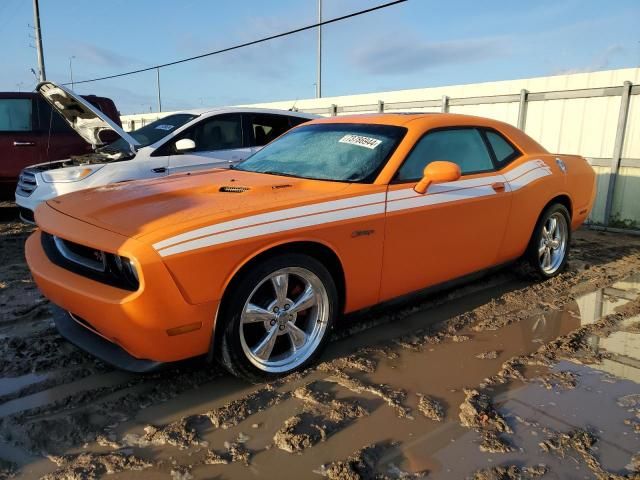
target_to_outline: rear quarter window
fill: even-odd
[[[503,136],[496,132],[488,130],[485,132],[487,139],[490,144],[495,156],[497,163],[501,166],[518,157],[520,154]]]

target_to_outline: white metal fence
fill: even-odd
[[[257,107],[291,109],[324,115],[404,111],[446,112],[470,114],[492,118],[510,123],[522,129],[552,152],[578,154],[587,157],[598,175],[598,194],[595,206],[590,218],[591,223],[640,230],[640,68],[636,68],[518,80],[347,96],[254,104]],[[167,114],[146,114],[121,117],[126,129],[136,128]]]

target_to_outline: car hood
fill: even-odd
[[[104,132],[112,131],[129,145],[132,154],[140,144],[136,140],[97,108],[80,96],[62,86],[47,81],[39,83],[35,90],[50,104],[52,108],[59,112],[67,123],[86,141],[95,148],[114,141],[113,133],[109,139]]]
[[[344,192],[349,188],[349,184],[295,178],[225,169],[203,172],[173,175],[162,179],[123,182],[63,195],[48,201],[48,205],[58,211],[74,218],[122,235],[152,243],[167,237],[201,227],[240,217],[331,198]]]

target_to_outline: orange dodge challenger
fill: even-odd
[[[551,154],[524,133],[508,124],[471,116],[420,113],[364,115],[315,120],[291,130],[231,170],[222,169],[112,185],[62,196],[41,205],[35,215],[39,229],[27,240],[26,257],[38,287],[55,305],[55,322],[62,336],[103,360],[132,371],[146,371],[162,363],[210,354],[236,375],[255,381],[287,373],[312,363],[327,342],[331,328],[342,315],[432,287],[446,285],[525,256],[540,278],[555,276],[566,263],[572,231],[585,220],[595,199],[595,174],[587,162],[579,156]]]

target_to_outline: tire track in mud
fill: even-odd
[[[321,396],[316,389],[319,385],[315,379],[291,390],[286,387],[312,377],[337,385],[340,395],[356,395],[353,400],[367,406],[368,396],[383,402],[401,417],[410,416],[411,408],[402,404],[407,398],[407,392],[389,385],[379,386],[360,378],[376,372],[378,359],[392,359],[403,351],[421,352],[444,341],[460,339],[459,331],[474,324],[474,331],[498,329],[533,315],[563,308],[580,293],[603,287],[638,270],[640,259],[637,246],[622,245],[612,248],[597,248],[592,241],[582,241],[571,256],[570,270],[555,279],[506,292],[490,302],[437,324],[427,326],[378,345],[364,347],[349,355],[342,356],[297,375],[293,379],[268,385],[218,408],[187,417],[163,426],[150,425],[143,436],[138,437],[138,444],[131,438],[113,442],[110,447],[132,445],[138,447],[168,445],[185,449],[204,446],[198,433],[211,429],[230,429],[250,419],[252,415],[277,407],[285,401],[294,403],[303,411],[289,419],[299,418],[295,426],[304,430],[313,425],[321,425],[300,450],[293,448],[285,451],[305,451],[355,422],[365,418],[364,407],[357,414],[337,415],[336,410],[354,408],[341,398]],[[95,440],[105,432],[112,438],[113,426],[135,415],[141,404],[156,405],[218,378],[219,372],[204,374],[187,370],[165,372],[163,377],[146,377],[105,389],[94,389],[41,408],[28,410],[0,420],[0,434],[6,439],[6,432],[16,433],[8,440],[30,450],[59,451]],[[461,297],[472,291],[488,287],[474,284],[392,312],[364,315],[355,326],[338,331],[335,337],[349,336],[376,325],[401,320],[417,312],[423,312]],[[42,333],[47,360],[41,364],[38,371],[46,372],[62,364],[98,368],[89,358],[73,349],[68,350],[52,330]],[[28,341],[22,342],[8,336],[0,340],[0,352],[24,356],[13,366],[0,367],[4,375],[27,371],[24,366],[39,355]],[[249,463],[249,455],[241,444],[230,442],[224,450],[208,450],[209,464]],[[515,273],[498,274],[499,282],[509,279],[523,283]],[[63,433],[59,437],[35,442],[37,438],[56,430]],[[102,422],[87,422],[88,418],[96,415],[105,417],[105,412],[110,412]],[[61,385],[73,379],[68,376],[59,380]],[[339,408],[326,407],[332,402],[339,402]],[[397,472],[389,474],[391,478],[400,478]],[[53,385],[42,383],[42,390]],[[123,394],[118,398],[109,398],[114,395]]]

